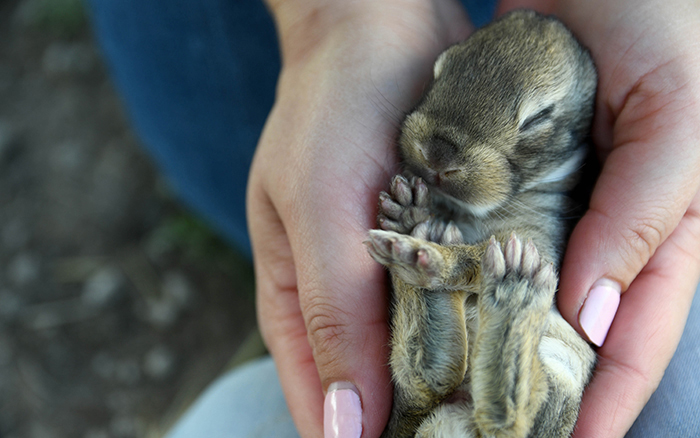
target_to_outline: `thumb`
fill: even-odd
[[[333,199],[323,199],[337,192],[330,190],[326,194],[317,192],[314,199],[305,205],[317,214],[313,229],[301,226],[300,251],[296,254],[300,304],[314,360],[325,396],[324,415],[325,437],[359,436],[358,424],[363,428],[363,437],[379,436],[388,418],[391,396],[391,387],[387,365],[388,343],[386,278],[382,269],[369,257],[363,244],[367,230],[371,228],[371,215],[361,212],[366,219],[358,218],[358,211],[332,211]]]
[[[300,238],[284,230],[294,226],[283,223],[266,194],[254,187],[250,190],[249,209],[255,216],[250,225],[255,251],[258,313],[261,330],[274,359],[289,408],[301,435],[311,437],[379,436],[388,418],[391,396],[391,385],[386,361],[388,356],[387,308],[383,270],[369,258],[362,243],[367,231],[345,227],[341,232],[334,227],[322,211],[317,210],[321,224],[313,228],[314,236],[301,225]],[[326,429],[325,433],[321,430],[322,419]],[[316,236],[326,236],[321,241]],[[328,430],[335,425],[336,431]]]
[[[378,193],[384,179],[365,184],[360,178],[349,178],[342,174],[347,166],[330,166],[335,178],[324,178],[325,184],[311,188],[305,184],[317,184],[314,178],[299,177],[291,182],[283,175],[274,187],[265,179],[274,173],[264,166],[269,157],[259,154],[252,173],[248,199],[249,223],[255,258],[259,322],[263,336],[275,361],[286,401],[302,437],[324,437],[323,423],[326,437],[378,437],[388,419],[391,402],[391,384],[387,365],[388,343],[386,277],[382,268],[371,259],[362,243],[373,224],[374,198],[363,192]],[[327,171],[308,162],[309,175],[317,176]],[[361,162],[359,167],[369,168],[371,163]],[[362,188],[354,187],[352,181]]]
[[[617,115],[613,129],[613,147],[605,162],[590,201],[589,209],[573,231],[562,266],[558,304],[561,313],[580,333],[599,346],[604,342],[620,301],[620,296],[650,260],[658,248],[676,228],[686,213],[700,186],[700,149],[695,145],[700,134],[698,119],[700,112],[700,101],[697,91],[679,89],[658,93],[641,83],[631,92]],[[660,68],[658,74],[665,74]]]

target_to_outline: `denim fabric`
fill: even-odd
[[[472,23],[477,27],[482,27],[490,22],[494,15],[497,3],[495,0],[462,0],[462,2],[468,12],[469,17]]]
[[[262,1],[252,0],[148,0],[90,0],[88,4],[94,29],[114,81],[137,133],[181,199],[208,220],[210,224],[244,252],[251,255],[245,217],[245,192],[249,168],[258,138],[272,105],[280,62],[274,25]]]

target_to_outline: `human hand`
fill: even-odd
[[[394,141],[402,115],[414,104],[431,73],[433,61],[446,46],[467,36],[469,29],[463,10],[451,0],[353,1],[268,1],[276,20],[283,51],[283,69],[278,85],[276,103],[263,131],[251,171],[248,193],[248,217],[256,270],[258,315],[262,333],[273,356],[287,401],[301,437],[322,437],[324,394],[332,383],[347,382],[360,394],[363,437],[378,437],[387,421],[391,404],[391,387],[388,367],[387,295],[384,270],[369,257],[362,243],[375,223],[378,195],[397,171]]]
[[[624,436],[658,385],[680,339],[700,274],[700,9],[695,2],[648,0],[561,0],[503,0],[498,12],[504,12],[515,7],[528,7],[558,16],[590,50],[599,72],[599,85],[593,136],[603,167],[591,198],[590,207],[573,232],[562,267],[558,303],[561,313],[583,336],[600,345],[598,366],[583,399],[575,437],[619,438]],[[593,288],[599,279],[606,279],[601,288]]]

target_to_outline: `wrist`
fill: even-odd
[[[328,34],[344,21],[349,19],[348,16],[354,8],[359,6],[352,2],[333,0],[265,0],[274,19],[280,43],[281,53],[284,65],[292,64],[307,56],[321,41],[326,39]]]
[[[335,38],[355,40],[359,44],[366,42],[368,38],[381,39],[385,31],[395,31],[399,30],[408,36],[412,34],[427,40],[433,40],[439,35],[443,37],[448,34],[448,42],[441,41],[443,46],[454,42],[467,36],[469,29],[462,25],[465,17],[460,6],[449,0],[265,0],[275,20],[284,66],[292,65],[302,61]]]

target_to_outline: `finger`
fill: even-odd
[[[250,227],[255,257],[259,312],[262,331],[277,365],[281,383],[293,417],[302,436],[322,437],[324,395],[332,384],[339,383],[359,395],[361,426],[366,436],[379,436],[388,418],[391,396],[391,385],[387,366],[388,344],[386,277],[380,266],[371,260],[362,243],[373,224],[374,198],[389,177],[384,176],[369,188],[360,181],[357,188],[346,182],[359,179],[341,175],[329,182],[323,190],[293,189],[288,192],[300,194],[296,199],[284,199],[280,191],[273,190],[271,195],[280,197],[273,204],[264,188],[250,189],[249,198]],[[361,200],[351,198],[347,204],[351,206],[349,211],[340,211],[343,193],[372,192]],[[283,223],[274,206],[290,212]]]
[[[622,297],[620,308],[604,346],[598,350],[599,362],[593,379],[584,395],[575,437],[588,437],[613,438],[622,437],[631,426],[659,383],[680,339],[700,275],[700,216],[694,206],[665,243],[661,245],[654,256]],[[700,196],[694,204],[700,204]]]
[[[299,242],[292,247],[304,249],[295,253],[299,285],[299,300],[321,385],[326,394],[331,385],[338,384],[353,388],[359,395],[362,411],[362,423],[366,436],[379,436],[388,418],[391,395],[390,379],[387,364],[388,357],[387,294],[386,276],[382,268],[371,259],[362,243],[373,223],[370,205],[374,204],[369,195],[366,202],[352,205],[347,211],[333,211],[333,196],[339,192],[332,188],[326,193],[316,193],[300,204],[316,213],[313,227],[300,226]],[[337,190],[349,189],[338,186]]]
[[[290,246],[283,226],[279,217],[262,187],[253,180],[249,185],[248,203],[249,225],[253,249],[256,280],[256,294],[258,321],[264,340],[273,357],[289,409],[301,436],[320,437],[319,426],[322,420],[323,394],[313,358],[299,304],[296,275]]]
[[[617,295],[626,289],[678,224],[688,208],[700,185],[700,149],[696,146],[700,138],[700,94],[696,90],[670,89],[664,75],[668,72],[661,68],[644,78],[627,99],[616,118],[614,129],[614,147],[605,163],[592,195],[589,209],[573,231],[562,267],[558,303],[561,313],[579,332],[598,345],[602,344],[617,307]]]

